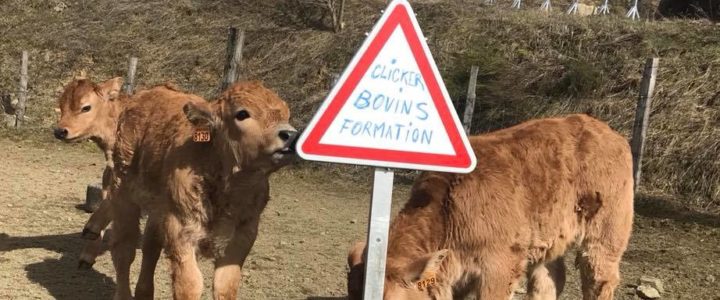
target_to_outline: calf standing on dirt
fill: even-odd
[[[556,299],[565,284],[564,254],[573,244],[578,247],[577,263],[582,277],[583,299],[611,300],[620,278],[619,263],[630,238],[633,215],[633,185],[631,153],[626,139],[601,122],[585,115],[573,115],[565,118],[534,120],[503,130],[470,138],[470,142],[478,158],[478,165],[471,174],[424,173],[415,181],[410,199],[391,225],[389,239],[385,283],[385,299],[447,299],[460,298],[472,293],[479,299],[510,299],[521,277],[527,273],[529,299]],[[348,276],[348,289],[351,299],[360,299],[362,292],[364,242],[351,249],[348,260],[351,270]]]
[[[122,78],[117,77],[96,85],[88,79],[76,78],[66,85],[58,103],[60,115],[53,134],[56,138],[66,142],[72,142],[90,139],[104,152],[106,160],[106,167],[103,174],[102,185],[102,199],[106,198],[112,166],[112,149],[115,145],[117,122],[120,114],[129,101],[128,97],[119,93],[123,82]],[[81,253],[79,266],[89,268],[101,252],[103,229],[108,225],[110,216],[109,207],[106,201],[102,201],[88,222],[82,236],[90,240],[86,244]]]
[[[141,208],[148,210],[148,224],[156,225],[171,265],[174,299],[199,299],[203,288],[202,275],[197,264],[196,249],[215,258],[214,299],[235,299],[241,280],[242,266],[256,238],[261,213],[269,199],[269,175],[291,161],[295,155],[293,146],[297,133],[288,123],[289,111],[285,102],[258,82],[241,82],[232,86],[216,101],[211,103],[174,93],[159,94],[155,101],[137,101],[121,115],[118,126],[118,138],[113,155],[115,165],[109,199],[112,205],[114,231],[111,240],[111,251],[116,272],[117,288],[114,299],[131,299],[129,275],[139,231],[138,223]],[[136,300],[153,298],[152,272],[156,262],[143,260],[135,294]],[[143,245],[143,254],[160,252],[149,248],[159,245],[154,241]]]
[[[169,83],[136,93],[134,97],[129,97],[121,92],[122,78],[117,77],[96,85],[88,79],[77,78],[67,84],[62,95],[59,100],[59,109],[60,115],[54,133],[56,138],[66,142],[75,142],[90,139],[104,152],[106,160],[106,167],[103,174],[102,185],[102,200],[106,199],[113,165],[112,152],[115,145],[117,125],[120,113],[136,99],[140,101],[153,101],[156,90],[167,90],[178,91],[177,87]],[[80,255],[79,267],[84,268],[90,268],[94,263],[96,258],[102,251],[102,237],[105,229],[111,221],[110,204],[106,201],[101,201],[99,206],[93,213],[83,229],[83,237],[89,240],[85,245]],[[188,95],[190,97],[199,97]]]

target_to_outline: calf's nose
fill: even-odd
[[[55,128],[54,131],[54,136],[58,139],[62,140],[66,138],[68,134],[68,133],[67,129],[63,128]]]
[[[294,151],[298,136],[299,136],[299,132],[295,130],[280,130],[278,133],[279,138],[284,142],[287,148]]]
[[[278,133],[279,138],[285,142],[289,142],[295,139],[298,133],[297,131],[293,130],[280,130]]]

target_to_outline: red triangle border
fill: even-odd
[[[471,158],[463,143],[463,139],[454,121],[437,78],[436,78],[428,58],[421,43],[419,36],[415,31],[408,9],[405,5],[397,5],[393,10],[366,49],[322,115],[309,133],[306,140],[301,146],[303,152],[310,155],[348,158],[420,165],[429,165],[456,168],[466,168],[472,164]],[[320,140],[342,108],[394,31],[400,25],[407,40],[434,104],[438,112],[456,155],[449,155],[393,150],[321,144]]]

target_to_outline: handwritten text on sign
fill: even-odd
[[[397,28],[358,84],[322,139],[320,143],[397,150],[407,150],[408,145],[422,147],[422,152],[442,154],[455,154],[422,76],[409,47],[404,40],[402,30]]]

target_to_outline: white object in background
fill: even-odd
[[[626,17],[633,19],[633,20],[640,19],[640,16],[638,8],[638,0],[634,0],[634,4],[633,5],[628,12],[627,11]]]

